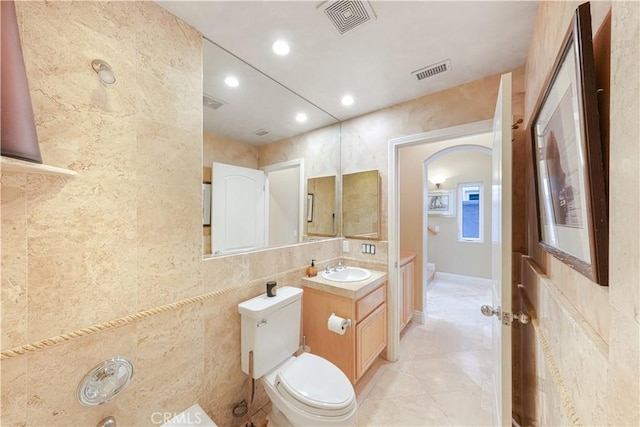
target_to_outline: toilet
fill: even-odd
[[[324,358],[308,353],[303,353],[298,356],[292,356],[299,349],[302,288],[286,287],[277,288],[276,296],[270,297],[264,294],[239,304],[238,309],[241,316],[241,348],[242,370],[255,379],[260,379],[272,403],[272,411],[269,415],[269,426],[348,426],[356,424],[357,410],[357,403],[354,389],[347,377],[338,367]]]

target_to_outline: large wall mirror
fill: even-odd
[[[204,256],[233,254],[270,247],[304,242],[311,236],[335,236],[339,226],[336,217],[336,178],[340,170],[340,125],[337,119],[316,107],[213,42],[205,39],[203,57],[203,181],[203,200],[211,191],[210,225],[203,225],[203,252]],[[309,193],[314,194],[312,206],[317,221],[309,221]],[[333,195],[324,192],[333,179]],[[301,122],[295,119],[301,113],[307,118]],[[207,218],[203,218],[203,224],[207,224]],[[334,217],[329,220],[329,211]]]
[[[307,234],[310,236],[336,236],[337,232],[336,189],[336,176],[321,177],[311,178],[307,180],[307,205],[306,209],[307,215]]]
[[[380,239],[380,199],[381,195],[380,190],[380,178],[378,170],[372,170],[342,175],[343,186],[342,191],[343,235],[347,237],[363,239]]]

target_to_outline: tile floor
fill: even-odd
[[[493,395],[491,381],[491,319],[480,314],[480,306],[490,301],[491,289],[489,285],[468,284],[437,279],[428,285],[427,296],[427,321],[424,325],[410,324],[401,339],[400,360],[394,364],[379,358],[368,374],[356,385],[359,407],[358,426],[492,426]]]

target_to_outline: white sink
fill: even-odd
[[[352,282],[361,281],[367,279],[371,276],[371,272],[365,269],[357,267],[344,267],[334,271],[324,271],[321,276],[326,279],[331,281],[342,282]]]

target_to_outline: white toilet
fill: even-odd
[[[273,410],[269,415],[269,426],[348,426],[356,424],[357,408],[355,392],[349,380],[337,366],[323,358],[309,353],[304,353],[296,357],[292,355],[299,349],[302,289],[291,287],[278,288],[275,297],[268,297],[264,294],[239,304],[238,308],[241,315],[241,342],[242,370],[256,379],[261,379],[265,389],[271,400]]]

